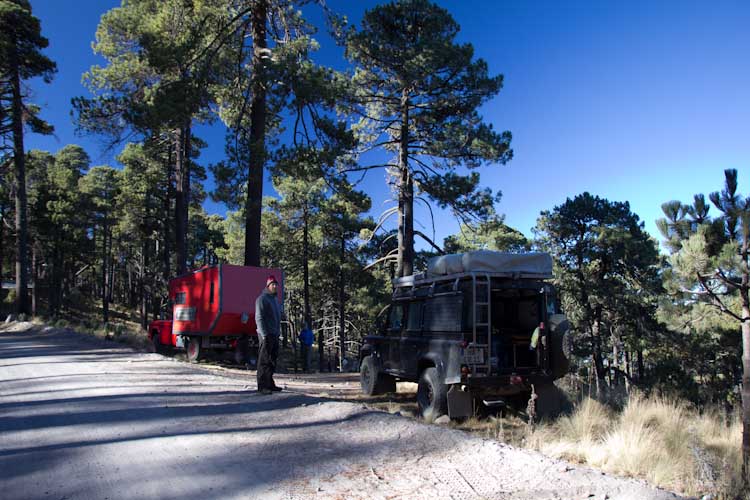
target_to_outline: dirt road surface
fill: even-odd
[[[64,330],[45,328],[25,322],[0,326],[0,496],[4,499],[114,499],[155,498],[166,499],[243,498],[276,499],[559,499],[666,500],[679,498],[638,481],[623,479],[443,427],[430,425],[319,394],[333,392],[327,380],[279,376],[276,381],[287,385],[285,392],[264,397],[255,391],[254,372],[226,372],[207,369]],[[342,390],[356,390],[345,382]]]

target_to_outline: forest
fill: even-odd
[[[284,268],[286,316],[295,328],[306,319],[318,329],[331,327],[352,350],[390,299],[392,278],[420,272],[429,257],[478,249],[513,252],[544,251],[554,256],[555,283],[572,326],[573,374],[601,397],[630,388],[675,395],[699,407],[720,407],[729,416],[744,407],[743,457],[747,467],[750,451],[750,198],[741,192],[737,169],[717,170],[714,184],[690,200],[670,200],[667,189],[656,234],[649,234],[627,200],[610,200],[588,192],[572,193],[558,206],[541,206],[531,238],[509,226],[497,208],[501,194],[483,185],[479,174],[490,168],[512,168],[512,134],[494,128],[479,111],[503,90],[503,75],[491,73],[471,44],[456,41],[460,28],[448,11],[426,0],[402,0],[374,7],[357,27],[319,1],[291,0],[130,0],[102,15],[92,48],[105,62],[81,75],[88,92],[72,100],[70,110],[80,133],[99,136],[116,155],[117,165],[92,165],[93,152],[71,143],[55,151],[26,150],[24,139],[31,134],[52,134],[55,124],[44,120],[44,109],[33,102],[30,80],[53,87],[58,64],[44,54],[49,41],[28,0],[0,0],[0,267],[2,312],[53,320],[91,314],[105,325],[129,320],[143,327],[166,312],[168,279],[205,265],[226,263]],[[224,161],[206,164],[200,157],[207,143],[194,131],[199,125],[219,122],[226,126]],[[325,31],[343,48],[348,69],[342,71],[317,63],[315,33]],[[391,203],[381,212],[358,180],[369,171],[378,171],[392,194]],[[460,221],[460,231],[439,242],[423,227],[434,227],[446,213]],[[415,205],[442,210],[415,226]],[[208,199],[225,204],[226,214],[207,214],[203,204]],[[263,178],[271,178],[274,193],[263,193]],[[320,343],[320,370],[327,363]]]

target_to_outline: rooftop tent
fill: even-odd
[[[510,276],[542,278],[552,278],[552,257],[546,253],[509,253],[484,250],[479,250],[460,254],[452,254],[434,257],[428,261],[426,276],[431,277],[472,272],[489,273],[502,273]]]

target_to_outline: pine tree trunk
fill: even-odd
[[[148,315],[146,289],[145,285],[146,275],[146,271],[148,263],[148,242],[146,239],[143,243],[141,259],[140,274],[138,278],[139,293],[140,299],[140,307],[141,325],[143,330],[148,330],[148,323],[147,319]]]
[[[31,282],[33,286],[32,290],[31,299],[31,313],[33,317],[37,317],[38,295],[38,249],[36,244],[32,244],[32,260],[31,264],[32,278]]]
[[[303,212],[303,280],[304,320],[308,328],[312,328],[312,323],[310,302],[309,289],[309,214],[306,206]]]
[[[594,320],[592,330],[592,352],[594,363],[597,386],[597,396],[601,398],[605,396],[606,376],[604,367],[602,350],[601,345],[601,317],[602,311],[600,305],[597,305],[594,312]]]
[[[177,266],[177,275],[185,274],[187,270],[187,234],[190,187],[190,127],[189,123],[175,131],[175,231]]]
[[[0,198],[0,286],[4,276],[4,261],[5,255],[4,251],[5,247],[5,218],[6,214],[5,207],[5,200]]]
[[[16,234],[16,267],[15,271],[16,277],[15,289],[16,295],[16,313],[28,314],[29,310],[27,287],[28,281],[27,251],[28,247],[27,241],[28,235],[27,205],[25,157],[23,134],[22,103],[20,76],[18,67],[21,61],[16,61],[17,56],[13,50],[10,65],[12,69],[11,81],[12,95],[12,123],[14,158],[16,182],[16,212],[15,216]]]
[[[162,236],[162,246],[161,250],[162,266],[162,277],[166,285],[171,277],[170,246],[170,218],[166,215],[170,213],[170,202],[172,195],[171,171],[172,169],[171,164],[173,151],[170,151],[170,157],[166,166],[167,194],[163,201]],[[159,259],[158,254],[154,259]]]
[[[102,307],[103,321],[105,325],[108,323],[109,316],[109,312],[107,296],[107,288],[108,264],[107,236],[108,228],[107,213],[105,208],[103,220],[102,237],[102,264],[101,287],[101,293]]]
[[[251,36],[253,44],[253,55],[251,64],[252,94],[250,121],[250,156],[248,162],[248,178],[247,195],[245,207],[246,213],[246,223],[244,265],[260,266],[261,213],[262,209],[263,177],[265,161],[266,88],[265,53],[267,49],[266,28],[268,0],[255,0],[253,7],[251,27]]]
[[[345,280],[344,271],[346,252],[346,241],[345,232],[342,231],[341,240],[341,248],[339,272],[339,341],[340,345],[339,354],[339,371],[344,373],[344,362],[346,353],[345,340],[346,342],[345,321]]]
[[[748,265],[748,257],[750,250],[750,242],[746,233],[742,241],[741,255],[742,259],[742,282],[739,288],[742,308],[742,320],[741,324],[742,342],[742,363],[743,367],[742,378],[742,420],[743,424],[742,441],[742,481],[746,489],[750,484],[750,299],[749,295],[750,283],[750,269]]]
[[[399,187],[399,213],[398,236],[398,268],[397,273],[399,277],[413,275],[414,234],[413,227],[413,181],[409,170],[408,159],[409,133],[409,100],[408,92],[405,88],[402,92],[400,107],[401,111],[399,161],[399,167],[401,176]]]

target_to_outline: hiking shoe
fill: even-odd
[[[265,389],[260,389],[258,392],[263,395],[269,395],[273,393],[271,389],[269,389],[263,388]]]

